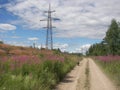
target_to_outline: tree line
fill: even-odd
[[[89,55],[93,55],[97,56],[104,55],[120,55],[120,23],[118,22],[114,19],[111,21],[111,23],[106,33],[106,35],[103,39],[102,42],[94,44],[90,47],[86,54]]]

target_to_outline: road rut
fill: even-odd
[[[69,75],[66,75],[65,79],[57,85],[55,90],[118,90],[115,87],[115,86],[109,79],[101,70],[91,58],[84,58],[80,63],[80,65],[75,67],[70,73],[67,74]],[[86,68],[90,69],[88,71]],[[89,63],[89,67],[88,65],[87,63]],[[87,74],[86,71],[86,70],[87,70]],[[89,76],[86,75],[88,74]],[[89,71],[89,74],[88,72]]]

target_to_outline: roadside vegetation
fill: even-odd
[[[102,42],[94,44],[90,47],[87,53],[87,55],[92,56],[99,56],[114,55],[120,55],[120,23],[118,22],[114,19],[111,21],[111,24],[108,29],[106,33],[106,36],[104,37]]]
[[[52,50],[54,51],[46,50],[42,49],[42,50],[30,48],[18,47],[6,45],[4,44],[0,44],[1,45],[0,50],[0,86],[0,90],[50,90],[60,81],[65,77],[65,75],[73,69],[76,64],[78,59],[82,60],[77,56],[76,55],[64,54],[59,51],[61,50]]]
[[[90,75],[89,65],[89,61],[87,61],[85,72],[86,77],[85,86],[86,90],[90,90],[90,79],[89,75]]]
[[[94,59],[96,59],[96,61],[108,75],[113,79],[116,84],[116,87],[120,89],[120,56],[98,56]]]
[[[88,56],[92,56],[95,57],[96,62],[100,65],[103,69],[111,78],[112,79],[114,80],[118,88],[119,86],[120,88],[120,23],[118,22],[114,19],[113,19],[110,26],[109,27],[108,32],[107,30],[106,35],[102,42],[100,43],[95,44],[91,46],[87,53]]]

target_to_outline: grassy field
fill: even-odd
[[[95,57],[97,63],[101,66],[102,66],[103,70],[109,75],[110,75],[110,76],[115,82],[118,87],[120,87],[120,56],[97,56],[99,57]]]
[[[76,64],[78,60],[81,60],[81,58],[77,56],[74,55],[64,54],[56,50],[51,51],[49,50],[42,50],[30,48],[17,47],[13,46],[5,45],[1,45],[0,50],[0,90],[51,90],[58,82],[62,80],[67,73],[73,69]]]

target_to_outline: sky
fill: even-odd
[[[54,48],[59,48],[63,51],[72,52],[85,52],[92,44],[96,43],[100,43],[105,36],[105,34],[110,24],[112,19],[117,19],[115,20],[120,21],[120,0],[0,0],[0,40],[4,41],[4,43],[5,43],[18,46],[32,46],[35,41],[37,47],[45,46],[46,38],[46,29],[42,28],[45,27],[47,23],[46,22],[42,22],[39,20],[48,18],[44,11],[48,10],[50,2],[51,4],[51,9],[57,11],[52,14],[52,17],[61,19],[58,21],[54,21],[53,19],[53,26],[57,27],[53,30],[53,36]]]

